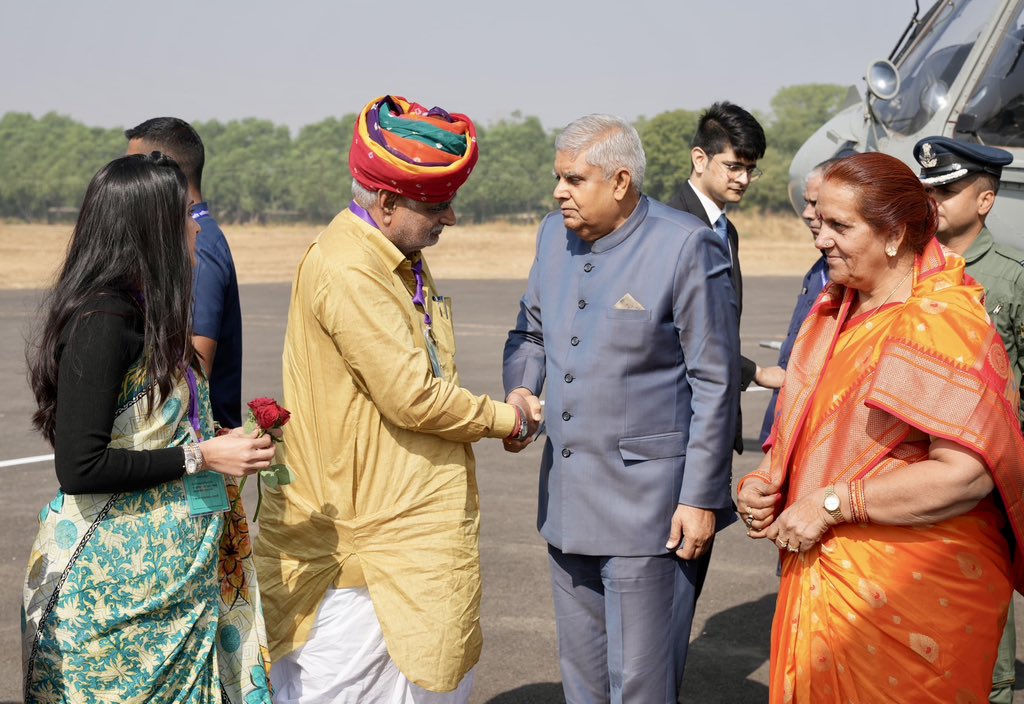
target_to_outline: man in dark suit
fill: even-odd
[[[714,230],[727,243],[731,261],[730,276],[741,316],[742,312],[742,277],[738,253],[738,232],[726,215],[727,205],[739,203],[751,183],[763,173],[757,167],[757,161],[765,155],[766,140],[763,128],[751,114],[739,106],[725,101],[713,104],[702,114],[691,144],[691,174],[689,179],[668,203],[670,207],[693,214]],[[745,390],[752,381],[770,388],[777,388],[784,377],[778,378],[760,367],[752,360],[740,356],[740,389]],[[743,451],[742,424],[737,422],[734,448],[739,454]]]

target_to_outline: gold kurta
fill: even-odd
[[[461,389],[454,364],[455,350],[450,300],[438,296],[428,269],[424,268],[426,303],[433,330],[427,333],[423,310],[411,303],[415,285],[411,262],[378,230],[345,209],[317,238],[299,265],[293,287],[283,358],[285,405],[293,414],[285,430],[285,455],[296,481],[277,490],[265,490],[256,555],[272,656],[275,660],[301,646],[307,639],[321,600],[329,587],[367,586],[391,657],[407,679],[431,691],[451,691],[478,660],[482,641],[480,628],[479,507],[472,442],[485,437],[500,438],[510,434],[516,421],[513,407]],[[434,377],[424,333],[434,339],[444,378]]]

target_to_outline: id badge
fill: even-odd
[[[191,475],[186,475],[183,479],[189,512],[192,517],[199,517],[230,510],[230,504],[226,489],[224,477],[219,473],[211,471],[205,471]]]
[[[440,363],[438,352],[436,345],[429,330],[425,330],[424,333],[426,348],[431,364],[433,373],[436,378],[444,379],[444,373]]]
[[[193,517],[199,517],[221,512],[227,512],[230,508],[230,502],[227,494],[225,480],[221,474],[213,471],[203,471],[193,475],[186,474],[183,479],[189,513]],[[199,440],[194,429],[190,426],[189,431],[192,442],[198,444]]]

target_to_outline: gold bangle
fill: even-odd
[[[851,514],[852,522],[857,523],[868,523],[869,519],[866,507],[866,500],[863,479],[849,481],[848,485],[850,500]]]
[[[737,486],[737,495],[741,490],[746,482],[751,479],[760,479],[765,483],[771,485],[771,478],[768,473],[760,470],[756,470],[751,472],[740,480],[739,484]]]

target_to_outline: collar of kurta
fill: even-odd
[[[392,271],[397,271],[404,261],[408,261],[404,254],[376,227],[367,222],[351,210],[347,209],[342,213],[355,223],[366,235],[366,241]]]
[[[989,252],[994,245],[994,240],[990,232],[987,227],[982,229],[978,236],[963,254],[967,264],[972,264]]]
[[[616,229],[591,244],[591,252],[599,254],[608,251],[624,241],[632,234],[645,219],[648,211],[648,200],[646,196],[641,196],[637,205],[625,222]]]

